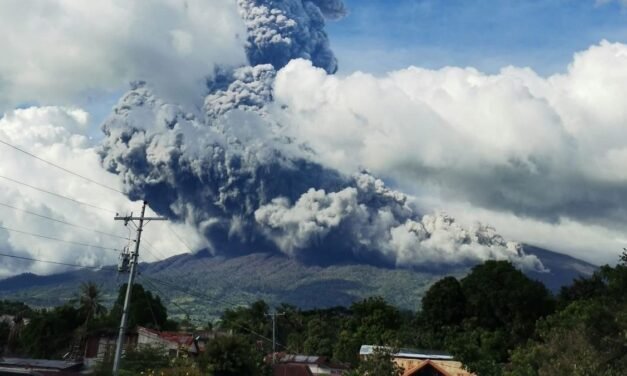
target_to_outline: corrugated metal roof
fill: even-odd
[[[303,355],[297,354],[281,354],[278,361],[286,363],[289,362],[295,363],[318,364],[326,361],[326,358],[318,356]]]
[[[392,355],[398,357],[416,359],[433,359],[448,360],[452,360],[455,358],[450,354],[439,351],[428,350],[412,349],[401,349]],[[360,349],[360,355],[371,355],[376,348],[391,350],[391,348],[387,347],[380,346],[366,345],[362,345]]]
[[[41,368],[48,369],[64,370],[78,366],[82,365],[82,362],[77,362],[58,360],[35,359],[23,358],[0,358],[0,365],[5,366],[15,366],[36,368],[41,369]]]

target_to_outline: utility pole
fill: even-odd
[[[132,288],[136,274],[138,261],[140,242],[144,225],[153,220],[166,220],[166,218],[158,217],[145,217],[145,210],[148,202],[144,200],[140,217],[126,216],[115,215],[114,220],[120,220],[124,221],[125,227],[130,222],[134,224],[134,220],[140,221],[137,227],[137,232],[135,244],[135,251],[131,255],[132,259],[130,263],[130,270],[126,293],[121,320],[114,358],[113,369],[113,375],[118,376],[121,356],[124,344],[124,339],[126,331],[128,318],[128,314],[132,292]]]
[[[276,365],[276,324],[277,316],[283,316],[286,314],[284,313],[278,313],[275,308],[275,310],[271,313],[266,315],[272,318],[272,363]]]

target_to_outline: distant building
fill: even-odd
[[[274,376],[317,376],[321,375],[328,376],[340,376],[349,368],[342,364],[332,363],[326,357],[318,356],[299,355],[280,353],[277,356],[277,362],[273,367],[273,372]]]
[[[200,336],[195,337],[193,333],[170,332],[163,332],[143,327],[137,327],[137,343],[138,347],[147,346],[159,348],[163,348],[169,356],[174,357],[189,356],[187,355],[195,356],[199,354],[201,344],[199,344]],[[203,345],[203,351],[204,349],[204,342]]]
[[[91,367],[95,366],[97,363],[102,362],[106,359],[112,359],[115,350],[118,334],[116,331],[100,331],[102,332],[93,333],[87,337],[83,359],[86,366]],[[137,331],[128,331],[125,337],[125,344],[124,348],[135,347],[137,343]]]
[[[189,332],[164,332],[139,326],[135,330],[127,332],[125,339],[125,348],[149,347],[162,348],[170,357],[179,357],[196,356],[205,351],[205,346],[209,340],[225,334],[220,332],[210,332],[204,331],[191,333]],[[93,334],[87,338],[84,357],[85,364],[90,367],[97,363],[112,356],[115,350],[118,332],[109,331]]]
[[[394,362],[404,370],[403,376],[473,376],[475,375],[465,370],[462,363],[455,360],[453,356],[447,353],[429,350],[401,349],[392,355]],[[376,346],[364,345],[360,349],[360,357],[366,357],[374,353]]]

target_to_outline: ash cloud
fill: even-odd
[[[286,254],[298,257],[302,253],[315,253],[328,248],[341,250],[345,253],[367,259],[380,259],[398,266],[433,264],[447,265],[463,262],[477,262],[493,259],[509,260],[525,268],[542,270],[543,266],[536,257],[526,255],[519,244],[506,241],[491,228],[478,224],[474,228],[465,229],[449,216],[442,214],[420,216],[408,203],[405,194],[388,189],[383,182],[366,173],[362,173],[353,177],[349,187],[337,192],[311,189],[304,193],[292,206],[287,198],[277,198],[255,211],[255,218],[265,234]]]
[[[413,266],[475,262],[488,259],[508,259],[524,267],[543,269],[536,257],[525,255],[518,245],[507,242],[487,228],[464,229],[451,218],[443,215],[423,216],[409,201],[407,196],[386,186],[383,181],[366,172],[347,176],[313,161],[313,151],[281,135],[281,127],[254,109],[233,109],[203,117],[198,117],[160,99],[143,83],[139,83],[121,99],[113,114],[103,125],[106,138],[101,150],[103,165],[121,176],[131,199],[147,199],[158,213],[197,227],[207,239],[215,253],[233,255],[262,250],[274,250],[310,263],[325,264],[340,261],[355,260],[401,266]]]
[[[316,0],[312,1],[302,0],[238,0],[237,3],[248,32],[246,54],[251,65],[270,64],[278,70],[295,58],[302,58],[312,61],[314,66],[322,68],[329,73],[336,73],[338,66],[337,60],[330,48],[329,39],[324,29],[325,25],[325,18],[334,19],[340,18],[347,12],[342,0]]]
[[[276,120],[268,108],[273,101],[276,72],[294,58],[305,58],[329,75],[337,70],[337,64],[324,29],[325,18],[336,19],[347,13],[342,1],[241,1],[237,2],[248,31],[246,51],[250,65],[237,67],[219,67],[207,84],[204,105],[198,112],[189,112],[187,107],[170,103],[157,95],[150,83],[137,82],[120,101],[102,127],[105,137],[100,152],[102,162],[106,169],[120,175],[130,199],[147,199],[158,213],[194,226],[205,236],[213,252],[229,255],[258,251],[277,251],[308,262],[322,264],[350,260],[405,266],[475,262],[487,259],[509,259],[525,267],[543,269],[536,257],[526,256],[519,246],[508,243],[488,228],[463,229],[451,218],[443,215],[423,216],[404,194],[386,187],[383,181],[366,172],[350,175],[321,164],[315,150],[286,133],[285,125]]]

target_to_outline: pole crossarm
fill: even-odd
[[[275,310],[271,313],[265,315],[271,317],[272,321],[272,363],[276,365],[276,333],[277,329],[276,325],[277,317],[279,316],[283,316],[286,314],[283,312],[280,313]]]
[[[167,218],[163,217],[143,217],[121,216],[117,216],[113,218],[115,219],[113,220],[121,220],[126,221],[135,220],[139,220],[143,219],[144,221],[161,220],[167,220]]]
[[[125,334],[126,334],[130,304],[132,292],[132,288],[137,271],[140,243],[144,225],[151,220],[166,220],[166,218],[160,217],[145,217],[145,210],[148,202],[144,201],[142,207],[141,214],[139,217],[131,215],[127,216],[121,216],[118,214],[113,218],[116,220],[120,220],[124,221],[125,225],[134,220],[138,221],[136,238],[135,243],[135,250],[131,255],[132,259],[130,262],[130,270],[126,293],[119,330],[114,357],[113,370],[113,375],[118,376],[122,352],[123,352]]]

